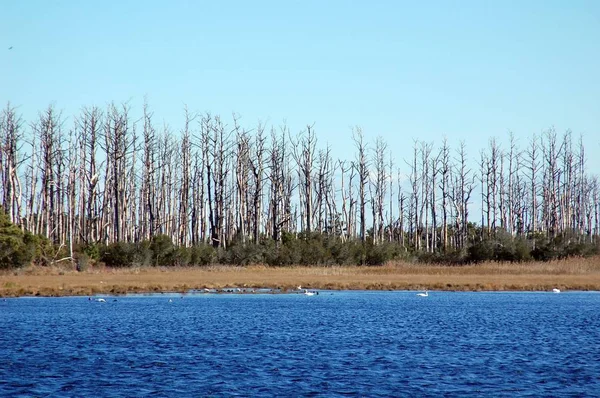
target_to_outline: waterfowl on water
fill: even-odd
[[[554,293],[560,293],[561,291],[561,290],[557,288],[553,288],[552,291]]]
[[[418,293],[417,296],[424,297],[428,297],[428,292],[429,291],[425,290],[425,293]]]

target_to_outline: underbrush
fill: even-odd
[[[106,245],[95,243],[74,246],[72,253],[67,250],[68,245],[56,246],[43,237],[24,232],[9,222],[7,216],[0,211],[0,270],[9,270],[19,269],[31,264],[47,267],[59,266],[65,272],[75,271],[84,272],[99,265],[115,268],[148,267],[184,267],[197,266],[204,267],[217,264],[223,264],[239,266],[262,265],[270,267],[307,266],[380,266],[390,261],[451,266],[462,266],[487,262],[528,264],[535,260],[545,262],[571,258],[588,257],[600,254],[600,241],[592,242],[589,236],[564,234],[551,238],[537,234],[525,237],[515,237],[501,230],[497,230],[490,236],[483,238],[481,231],[473,234],[463,248],[442,248],[440,242],[433,248],[416,250],[414,246],[404,245],[398,242],[381,242],[376,244],[369,238],[364,241],[353,239],[346,239],[322,233],[282,233],[280,242],[264,237],[254,244],[238,238],[228,243],[225,248],[216,248],[203,242],[190,247],[176,246],[167,235],[157,235],[148,241],[134,242],[117,242]]]

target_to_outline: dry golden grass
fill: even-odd
[[[55,267],[30,267],[0,274],[0,296],[23,296],[32,295],[49,296],[167,292],[185,292],[191,289],[235,287],[274,288],[290,291],[300,285],[307,288],[341,290],[414,290],[427,288],[431,290],[550,290],[555,287],[565,290],[600,290],[600,256],[586,259],[577,258],[550,262],[536,262],[524,264],[492,263],[455,267],[393,262],[381,267],[281,267],[251,266],[247,267],[219,266],[196,268],[141,268],[113,269],[102,267],[91,267],[87,272],[77,272],[71,269]]]

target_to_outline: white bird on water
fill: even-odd
[[[418,293],[417,296],[424,297],[428,297],[428,292],[429,291],[425,290],[425,293]]]
[[[556,288],[554,288],[552,289],[553,293],[559,293],[561,292],[560,289]]]
[[[315,292],[311,292],[306,289],[304,289],[304,293],[305,295],[310,296],[315,295]]]
[[[99,298],[95,300],[98,302],[105,302],[107,301],[103,298]]]

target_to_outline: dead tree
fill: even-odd
[[[511,131],[509,141],[509,149],[507,155],[508,159],[508,175],[506,188],[502,183],[504,197],[504,201],[506,204],[507,219],[505,229],[514,236],[518,228],[517,226],[519,222],[518,219],[519,214],[517,210],[518,206],[517,201],[522,201],[521,197],[517,196],[518,192],[518,181],[521,152],[517,148],[515,137]]]
[[[502,157],[501,151],[494,138],[489,140],[489,152],[481,151],[480,177],[482,193],[482,210],[485,209],[485,224],[482,218],[482,229],[484,225],[488,236],[495,235],[498,210],[498,200],[499,186],[498,184],[500,172],[501,157]]]
[[[206,116],[201,128],[205,129],[206,139],[205,143],[207,188],[209,213],[208,214],[211,244],[215,247],[226,247],[224,230],[225,222],[225,211],[226,189],[227,177],[229,173],[227,166],[227,159],[229,156],[228,139],[224,125],[219,117],[213,118]]]
[[[441,175],[440,180],[439,187],[441,191],[441,207],[442,215],[441,238],[442,250],[446,251],[448,247],[448,219],[449,213],[448,209],[450,194],[449,190],[450,188],[450,181],[452,169],[450,154],[450,148],[448,145],[447,140],[445,137],[438,156],[440,167],[439,171]]]
[[[437,198],[437,194],[439,167],[440,160],[439,156],[432,157],[430,161],[431,165],[430,166],[431,171],[430,192],[429,198],[430,198],[431,224],[431,252],[437,251],[438,247],[438,227]]]
[[[38,122],[32,126],[35,133],[39,141],[40,161],[39,163],[41,183],[41,190],[39,198],[37,226],[36,231],[43,234],[55,244],[60,244],[58,227],[59,221],[57,216],[59,205],[57,202],[57,167],[60,163],[60,153],[61,149],[60,132],[61,126],[60,117],[55,110],[53,106],[49,106],[45,112],[40,114]]]
[[[249,169],[251,173],[252,189],[252,238],[254,243],[259,243],[262,221],[263,190],[265,177],[264,174],[264,161],[263,156],[265,152],[266,138],[264,134],[264,125],[259,123],[256,133],[252,152],[249,158]]]
[[[143,146],[141,180],[140,192],[139,196],[140,200],[139,211],[140,235],[142,240],[150,240],[156,232],[157,205],[156,201],[157,193],[156,174],[157,166],[157,150],[156,131],[152,122],[152,114],[146,102],[143,109],[143,129],[142,134]]]
[[[156,223],[156,233],[167,235],[173,240],[175,232],[174,212],[175,204],[174,192],[175,192],[176,169],[175,161],[176,155],[175,142],[167,126],[164,126],[161,134],[157,142],[157,151],[160,159],[157,163],[157,199],[156,208],[157,212]]]
[[[333,172],[330,147],[328,145],[325,150],[319,150],[317,155],[316,180],[314,181],[315,203],[314,207],[316,214],[316,230],[322,233],[330,234],[332,233],[336,234],[339,224],[337,221],[337,215],[334,211]]]
[[[559,168],[558,162],[563,150],[563,146],[558,144],[557,135],[554,129],[550,129],[544,133],[544,140],[542,144],[543,168],[543,187],[542,191],[543,207],[542,217],[543,215],[544,228],[549,237],[554,237],[560,232],[559,221],[559,203],[558,198],[560,183],[562,175],[562,169]]]
[[[107,242],[118,242],[123,240],[125,233],[126,199],[128,164],[131,147],[131,143],[129,119],[129,107],[124,103],[120,109],[112,103],[108,110],[103,133],[104,137],[104,144],[103,149],[106,155],[104,202],[103,208],[104,214],[104,224],[101,229],[105,235],[103,239]]]
[[[9,104],[0,113],[0,190],[2,198],[2,208],[9,216],[12,223],[24,227],[21,218],[22,188],[19,176],[18,171],[24,159],[21,153],[23,137],[22,125],[23,123],[21,117],[16,114],[16,109]]]
[[[267,176],[269,183],[269,203],[268,207],[270,236],[275,242],[280,242],[282,229],[285,224],[289,222],[291,215],[286,207],[286,158],[287,160],[286,146],[287,126],[282,126],[282,135],[278,137],[274,129],[271,130],[271,141],[269,155]]]
[[[237,234],[243,245],[246,245],[247,236],[250,226],[250,202],[250,191],[249,187],[250,179],[250,149],[252,145],[251,138],[247,131],[240,126],[236,117],[234,115],[235,145],[235,156],[236,160],[235,175],[236,190],[235,201],[236,224]]]
[[[420,199],[419,210],[419,223],[417,227],[419,231],[419,239],[425,238],[425,249],[428,253],[430,250],[429,215],[430,195],[431,197],[432,187],[436,185],[430,181],[430,160],[432,149],[432,144],[430,143],[421,142],[420,155],[420,171],[419,171],[421,186],[420,190],[422,195]]]
[[[100,240],[100,228],[99,223],[100,219],[99,194],[98,189],[100,176],[98,170],[98,166],[97,153],[99,145],[99,139],[102,133],[103,118],[102,113],[98,107],[83,108],[80,117],[76,119],[76,127],[78,131],[79,159],[78,164],[79,184],[80,190],[78,211],[79,217],[79,238],[86,244],[96,242]]]
[[[465,143],[461,142],[457,151],[457,158],[455,161],[455,171],[453,191],[451,198],[455,208],[455,223],[457,238],[455,243],[458,250],[466,246],[468,235],[468,222],[469,211],[468,207],[471,195],[474,189],[476,176],[468,166],[468,162]]]
[[[373,199],[374,228],[373,233],[373,240],[374,244],[383,242],[384,238],[384,209],[385,205],[384,198],[386,197],[387,183],[387,163],[386,159],[387,151],[387,143],[380,137],[378,137],[375,142],[374,153],[372,161],[374,166],[374,179],[371,183],[374,192]]]
[[[80,153],[77,147],[81,147],[81,142],[74,130],[69,135],[67,159],[68,157],[68,177],[66,187],[67,212],[66,229],[66,237],[69,249],[69,257],[72,263],[74,259],[73,252],[76,237],[81,235],[76,219],[77,215],[77,191],[82,192],[80,184],[82,180],[77,177],[78,171],[78,167],[81,161],[79,158]]]
[[[302,221],[301,231],[309,233],[313,231],[313,220],[314,216],[313,211],[313,173],[317,138],[315,134],[313,126],[309,125],[305,131],[301,132],[295,140],[290,137],[293,149],[292,154],[296,164],[297,168],[299,192],[299,199],[303,210],[301,215]]]
[[[409,182],[411,188],[409,210],[409,239],[415,250],[420,250],[421,245],[420,232],[419,228],[421,220],[419,209],[419,202],[422,185],[420,184],[421,178],[418,167],[418,155],[419,151],[418,146],[418,142],[414,140],[412,162],[407,164],[410,168]]]
[[[579,148],[575,158],[576,170],[573,172],[575,181],[572,185],[574,213],[573,228],[579,231],[579,234],[583,234],[583,225],[584,221],[582,218],[582,211],[585,205],[585,201],[581,193],[582,186],[588,177],[585,172],[586,166],[586,161],[585,150],[582,136],[579,137]],[[597,188],[596,184],[597,180],[593,177],[589,180],[591,192],[591,199],[593,203],[593,196],[594,192]],[[591,230],[589,223],[591,216],[588,220],[588,230]],[[593,204],[591,209],[593,215]]]
[[[529,173],[528,177],[529,189],[529,195],[530,203],[527,212],[526,224],[528,225],[528,231],[533,234],[537,233],[539,229],[538,224],[538,213],[539,209],[538,194],[539,162],[540,164],[539,155],[539,148],[538,139],[535,134],[530,141],[529,148],[526,153],[526,159],[527,165],[526,167]],[[534,242],[534,249],[535,247],[535,239]]]
[[[388,226],[388,242],[394,242],[394,214],[393,210],[394,206],[394,184],[393,186],[394,178],[394,160],[392,152],[390,150],[389,155],[388,171],[389,187],[388,220],[387,222]]]
[[[397,237],[396,241],[400,243],[401,246],[405,247],[405,228],[404,223],[406,210],[405,205],[407,199],[402,189],[402,175],[400,170],[398,167],[397,174],[397,178],[398,192],[397,196],[398,210],[398,218],[395,227]]]
[[[368,147],[364,140],[364,136],[361,128],[357,126],[353,130],[352,138],[355,144],[356,151],[356,156],[354,164],[358,179],[358,207],[360,223],[359,236],[360,240],[364,242],[366,238],[366,190],[369,178],[369,164],[367,156]]]
[[[177,244],[183,246],[188,246],[191,244],[190,233],[190,227],[189,223],[191,202],[190,193],[191,189],[192,147],[190,125],[195,120],[195,115],[190,115],[186,106],[185,111],[185,120],[181,138],[181,144],[179,154],[180,158],[179,163],[180,174],[179,193],[179,204],[178,215],[179,219]]]

